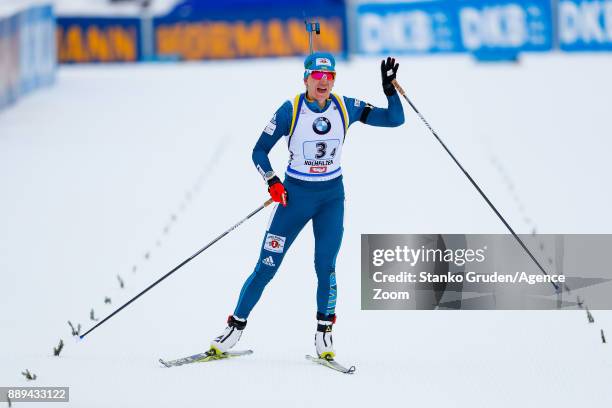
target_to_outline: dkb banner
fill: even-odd
[[[579,1],[581,0],[571,1],[564,0],[559,2],[558,9],[558,21],[559,47],[565,51],[608,51],[612,50],[612,0],[602,1]]]
[[[363,310],[421,310],[444,309],[493,310],[536,310],[589,308],[593,309],[612,310],[612,271],[609,258],[612,245],[612,235],[523,235],[519,236],[538,262],[534,261],[512,235],[443,234],[439,235],[389,235],[370,234],[361,236],[361,301]]]
[[[553,46],[553,26],[550,0],[476,0],[448,1],[361,4],[357,8],[357,18],[358,24],[357,43],[359,52],[367,54],[412,53],[471,52],[475,54],[489,53],[514,54],[524,51],[549,51]]]
[[[550,2],[549,0],[469,0],[456,2],[463,46],[467,51],[476,52],[501,50],[518,52],[525,51],[548,51],[552,49],[553,29],[553,23]]]
[[[385,4],[381,3],[363,4],[357,7],[358,18],[357,41],[359,52],[367,54],[412,53],[418,54],[425,53],[456,52],[464,51],[461,41],[456,8],[448,0],[439,2],[422,2]]]

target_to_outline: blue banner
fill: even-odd
[[[305,13],[308,18],[317,15],[335,15],[345,8],[345,0],[339,0],[222,0],[184,0],[177,5],[166,17],[174,19],[191,18],[208,18],[229,20],[242,19],[264,18],[268,16],[290,16],[302,18]]]
[[[364,4],[357,7],[358,31],[357,40],[359,52],[367,54],[409,53],[424,53],[457,52],[464,51],[460,37],[459,26],[456,12],[449,2],[428,2],[422,3],[387,4],[380,3]]]
[[[549,0],[469,0],[458,3],[457,11],[460,25],[463,47],[469,52],[496,51],[508,51],[512,52],[531,51],[548,51],[552,49],[553,43],[553,31],[551,5]]]
[[[53,14],[52,6],[44,6],[32,8],[21,13],[19,17],[21,21],[20,28],[20,90],[22,94],[27,93],[36,88],[49,84],[54,80],[56,65],[55,28],[55,20]]]
[[[612,51],[612,0],[604,1],[587,1],[561,0],[558,5],[558,24],[559,46],[562,51]]]
[[[358,51],[366,54],[411,53],[471,52],[473,53],[494,52],[546,51],[552,48],[553,31],[551,7],[549,0],[467,0],[465,1],[439,1],[416,3],[403,3],[387,4],[381,3],[363,4],[357,7],[358,29]]]
[[[35,89],[53,82],[55,77],[56,67],[55,37],[54,32],[55,20],[52,7],[48,5],[27,8],[6,16],[0,16],[0,109],[14,102],[21,96]]]
[[[140,18],[98,17],[59,17],[57,21],[58,57],[61,63],[123,62],[134,62],[140,60],[141,54],[141,41],[140,36],[141,22]]]

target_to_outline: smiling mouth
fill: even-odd
[[[319,87],[315,88],[317,89],[317,92],[322,93],[326,93],[328,89],[327,87],[322,87],[324,88]]]

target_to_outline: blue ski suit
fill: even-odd
[[[323,108],[302,94],[295,97],[293,101],[286,101],[276,112],[262,133],[253,150],[252,159],[257,169],[266,180],[273,171],[268,157],[268,153],[280,138],[286,136],[290,157],[283,184],[288,194],[287,207],[275,204],[261,247],[260,255],[254,270],[243,285],[234,314],[238,318],[246,319],[260,298],[267,283],[274,277],[286,253],[301,230],[308,221],[312,220],[315,243],[314,265],[318,281],[316,298],[317,302],[317,312],[327,316],[335,314],[337,291],[335,272],[336,259],[342,242],[344,213],[344,192],[340,164],[341,147],[348,127],[357,121],[373,126],[394,127],[404,123],[404,114],[398,94],[387,96],[388,108],[378,108],[354,98],[342,97],[332,94]]]

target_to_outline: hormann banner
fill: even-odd
[[[358,30],[357,41],[359,52],[367,54],[406,53],[419,54],[449,52],[471,52],[476,54],[486,52],[498,52],[547,51],[552,48],[553,26],[550,0],[466,0],[461,2],[453,1],[414,2],[386,4],[382,3],[362,4],[357,7]]]
[[[132,62],[140,60],[141,54],[141,22],[139,18],[125,17],[59,17],[57,21],[57,29],[58,60],[62,63],[122,62]]]
[[[337,54],[345,54],[347,50],[345,4],[343,0],[301,0],[291,1],[271,0],[256,2],[245,0],[228,0],[223,2],[212,1],[185,2],[166,16],[154,18],[155,52],[159,59],[175,58],[185,60],[229,59],[239,58],[295,56],[307,54],[309,50],[308,36],[304,24],[304,12],[311,21],[315,19],[320,22],[321,32],[315,39],[315,50],[328,51]]]
[[[538,262],[538,266],[512,235],[457,234],[419,235],[364,234],[361,238],[361,301],[363,310],[423,310],[446,309],[483,310],[537,310],[590,308],[590,309],[612,310],[612,271],[608,257],[612,246],[612,235],[519,235]]]

